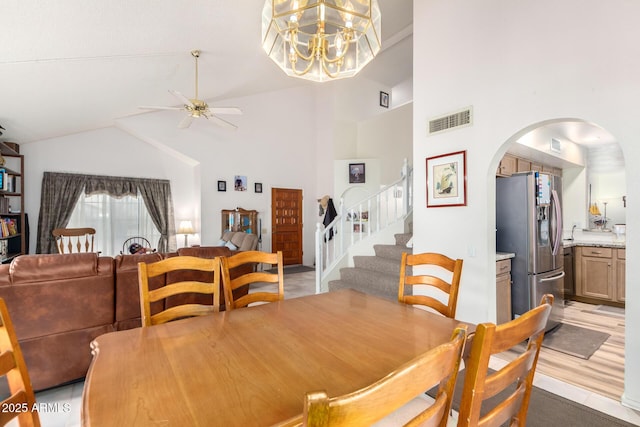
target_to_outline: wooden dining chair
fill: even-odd
[[[285,425],[301,425],[311,427],[346,427],[369,426],[400,408],[435,385],[439,385],[435,400],[430,406],[409,421],[405,426],[433,426],[446,427],[452,403],[454,389],[466,336],[466,326],[460,325],[454,332],[450,341],[442,344],[404,364],[383,378],[368,386],[341,396],[329,397],[325,391],[306,393],[302,421],[296,420]]]
[[[545,329],[554,299],[553,295],[548,294],[543,296],[540,305],[511,321],[497,326],[492,323],[478,324],[473,337],[469,356],[465,361],[466,369],[459,413],[458,427],[480,427],[500,426],[507,422],[511,426],[525,427],[530,396],[539,353],[544,336]],[[528,339],[527,350],[497,372],[489,372],[488,367],[491,355],[506,351]],[[492,408],[483,407],[483,402],[500,393],[500,402]]]
[[[282,252],[273,253],[269,253],[258,251],[244,251],[229,257],[222,257],[222,277],[224,292],[226,310],[244,307],[256,302],[272,302],[284,299],[283,258]],[[230,272],[233,269],[244,264],[265,264],[276,265],[277,273],[273,273],[266,271],[252,271],[232,279]],[[249,293],[234,300],[233,291],[244,286],[267,284],[273,284],[277,284],[277,292],[273,292],[257,290]]]
[[[1,401],[0,424],[4,426],[17,417],[19,427],[41,426],[38,412],[33,410],[36,405],[36,400],[22,352],[11,320],[4,299],[0,298],[0,349],[0,375],[4,376],[8,385],[10,396]]]
[[[454,318],[456,310],[459,286],[463,263],[462,259],[452,259],[444,255],[437,253],[408,254],[403,252],[401,260],[398,299],[402,303],[416,305],[423,305],[433,309],[445,316],[450,318]],[[447,304],[442,303],[439,299],[425,295],[417,295],[409,294],[406,286],[415,286],[417,285],[426,285],[437,289],[447,295]],[[413,269],[417,266],[429,266],[448,271],[447,274],[451,273],[451,279],[449,282],[440,277],[428,274],[416,275],[409,272],[409,267]]]
[[[96,231],[94,228],[85,228],[55,228],[52,233],[56,241],[56,246],[60,254],[69,253],[73,253],[94,252],[94,239]]]
[[[209,259],[187,256],[175,256],[153,263],[148,264],[143,262],[138,263],[138,272],[142,326],[149,326],[162,323],[181,318],[205,315],[219,311],[220,305],[220,258]],[[153,314],[151,308],[152,303],[160,301],[164,303],[167,298],[183,294],[195,294],[211,295],[211,304],[189,304],[175,305]],[[174,276],[182,274],[188,274],[195,271],[212,272],[211,280],[195,280],[190,276],[185,280],[166,284],[156,289],[151,290],[149,286],[149,280],[154,277],[170,274]]]
[[[127,238],[124,242],[120,254],[134,254],[151,253],[156,251],[156,249],[152,248],[149,240],[144,237],[138,236]]]

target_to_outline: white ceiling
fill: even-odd
[[[173,88],[190,97],[194,95],[194,64],[190,50],[201,49],[199,96],[213,106],[220,100],[297,85],[314,84],[302,80],[288,77],[266,56],[261,47],[261,14],[264,0],[223,1],[219,0],[176,1],[172,0],[60,0],[49,2],[38,0],[23,0],[2,3],[2,40],[0,44],[0,123],[5,129],[3,140],[24,143],[113,125],[113,119],[141,113],[140,105],[177,105],[176,99],[167,91]],[[382,25],[383,52],[355,78],[369,78],[390,88],[412,76],[412,26],[413,0],[379,0],[383,18]]]
[[[174,0],[61,0],[47,2],[39,0],[23,0],[2,3],[2,40],[0,44],[0,123],[6,130],[2,138],[6,141],[25,143],[113,125],[116,118],[141,114],[140,105],[178,105],[167,89],[176,89],[191,98],[194,94],[194,64],[190,50],[201,49],[199,95],[212,106],[222,100],[299,85],[315,84],[304,80],[287,77],[264,53],[261,46],[261,14],[264,0],[225,1],[221,0],[178,1]],[[412,60],[413,0],[379,0],[382,16],[382,51],[356,78],[368,78],[390,88],[412,77]],[[555,131],[556,137],[578,143],[610,143],[616,141],[606,131],[585,122],[568,122],[554,125],[544,131]]]

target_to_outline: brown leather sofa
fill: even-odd
[[[208,258],[232,255],[227,247],[197,247],[180,249],[178,253],[162,254],[120,255],[114,258],[99,256],[95,253],[26,255],[17,257],[9,264],[0,265],[0,297],[5,299],[24,355],[34,389],[41,390],[84,378],[91,361],[90,342],[104,333],[134,328],[141,326],[137,272],[137,262],[155,262],[170,256],[188,255]],[[166,279],[170,283],[179,278],[158,278],[151,287],[164,286]],[[175,300],[166,305],[180,304],[185,301]],[[248,288],[240,290],[241,295],[248,293]],[[236,270],[232,276],[242,273]]]

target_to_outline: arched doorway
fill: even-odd
[[[625,262],[623,236],[614,234],[612,224],[625,223],[626,193],[625,166],[621,148],[613,136],[597,125],[578,119],[564,119],[560,118],[533,124],[517,133],[502,145],[492,164],[499,165],[504,155],[514,159],[514,173],[526,170],[527,164],[530,170],[546,170],[561,174],[563,181],[563,223],[563,238],[568,239],[565,243],[571,250],[595,246],[606,249],[596,251],[602,256],[609,256],[606,273],[614,283],[620,283],[620,275],[625,276]],[[538,366],[539,372],[620,401],[624,387],[624,350],[625,314],[616,307],[624,304],[625,285],[623,277],[623,287],[611,299],[585,298],[575,293],[575,287],[567,286],[574,293],[566,297],[565,322],[590,329],[604,331],[610,334],[610,338],[586,361],[556,351],[543,349]],[[582,258],[578,263],[570,262],[579,272],[573,279],[584,280],[580,273],[586,271],[586,275],[593,275],[593,271]],[[597,215],[588,208],[595,205],[600,209]],[[602,284],[605,288],[611,284]]]

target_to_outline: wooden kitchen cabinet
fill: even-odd
[[[525,159],[517,158],[516,165],[517,163],[517,172],[526,172],[531,171],[531,161]]]
[[[624,249],[584,246],[577,246],[575,252],[576,300],[592,303],[613,303],[618,306],[624,303],[624,295],[625,279],[624,275],[625,261],[625,254]]]
[[[510,321],[512,316],[511,299],[511,260],[508,259],[496,261],[496,323],[499,324]]]
[[[496,175],[501,176],[510,176],[515,173],[516,173],[517,169],[517,161],[516,157],[509,154],[505,154],[500,163],[497,170]]]
[[[537,171],[559,176],[562,176],[562,169],[538,163],[530,159],[519,157],[507,152],[501,160],[496,172],[496,176],[506,177],[519,172]]]
[[[625,302],[626,272],[625,274],[626,262],[626,249],[617,249],[616,274],[616,297],[617,301],[621,302]]]

